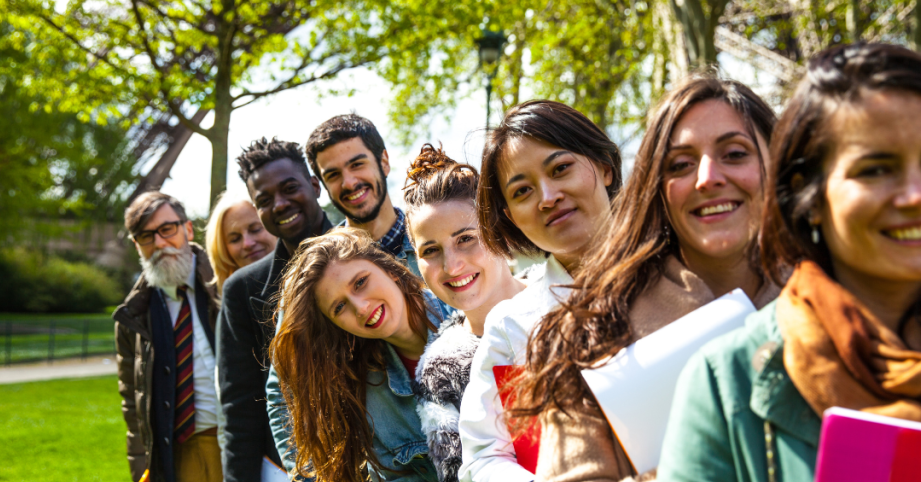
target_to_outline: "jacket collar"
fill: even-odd
[[[148,312],[152,293],[155,288],[149,285],[142,274],[126,298],[123,304],[118,307],[113,314],[113,319],[138,333],[145,338],[150,339],[149,321]],[[214,274],[206,253],[202,247],[196,243],[190,242],[192,251],[195,256],[195,270],[198,282],[200,282],[208,294],[209,299],[216,306],[217,295],[216,286],[213,282]],[[215,308],[209,306],[209,311]]]
[[[817,447],[821,428],[821,420],[803,398],[790,379],[783,364],[783,342],[776,318],[776,301],[763,308],[763,312],[770,316],[768,322],[760,324],[765,331],[767,341],[756,350],[752,361],[756,374],[753,380],[750,407],[753,413],[794,437],[799,438],[813,447]]]
[[[278,292],[278,287],[285,269],[293,254],[289,252],[282,240],[278,238],[272,261],[268,276],[258,297],[262,301],[266,301],[272,296]],[[324,212],[321,227],[321,233],[316,235],[318,236],[326,233],[334,227]]]

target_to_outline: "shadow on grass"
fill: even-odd
[[[58,482],[81,481],[124,481],[131,480],[125,450],[125,426],[120,407],[121,398],[117,391],[117,379],[114,375],[105,377],[0,385],[0,462],[0,481]]]

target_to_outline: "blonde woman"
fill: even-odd
[[[235,271],[256,261],[273,252],[278,239],[265,229],[251,201],[244,195],[229,195],[226,191],[218,198],[218,202],[209,219],[206,229],[206,249],[213,269],[219,294],[221,293],[223,284]]]

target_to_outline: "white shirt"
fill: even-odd
[[[217,426],[217,399],[215,387],[215,358],[197,310],[195,293],[196,257],[193,253],[192,271],[186,283],[188,287],[186,292],[190,304],[193,329],[193,357],[195,421],[195,431],[199,432]],[[165,299],[174,328],[182,305],[182,299],[178,296],[176,287],[167,287],[160,290],[166,295]]]
[[[510,435],[503,420],[499,418],[502,408],[492,368],[498,365],[523,364],[529,336],[532,330],[542,318],[568,296],[570,290],[556,285],[571,284],[572,278],[561,264],[552,255],[545,264],[544,273],[540,273],[540,267],[533,272],[534,282],[514,297],[497,304],[487,316],[483,336],[472,361],[469,383],[465,389],[460,411],[459,432],[462,444],[463,464],[458,472],[460,480],[478,482],[494,481],[499,482],[532,482],[536,477],[518,464]]]

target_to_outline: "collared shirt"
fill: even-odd
[[[378,242],[384,250],[396,257],[400,258],[404,251],[404,240],[406,233],[405,214],[401,209],[394,207],[394,211],[397,219],[388,231]],[[349,226],[348,217],[340,223],[340,226]]]
[[[188,287],[186,292],[190,304],[193,327],[193,367],[194,379],[195,431],[199,432],[217,426],[217,397],[215,387],[215,357],[196,308],[195,283],[196,270],[193,268],[186,283]],[[167,307],[174,327],[183,301],[178,295],[176,287],[166,287],[160,289],[164,293]],[[192,266],[196,266],[196,257],[193,253]]]

